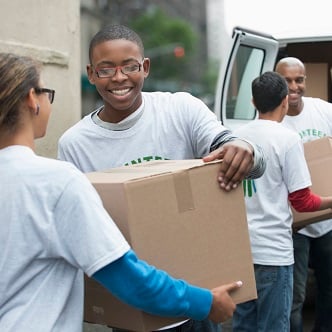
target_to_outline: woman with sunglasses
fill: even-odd
[[[237,288],[242,284],[237,282],[210,290],[193,286],[182,280],[178,280],[138,259],[121,233],[103,207],[99,197],[87,178],[70,163],[38,156],[34,151],[34,140],[45,135],[55,91],[44,87],[41,77],[41,65],[31,58],[0,52],[0,208],[1,212],[0,225],[0,332],[14,331],[37,332],[53,331],[70,332],[82,331],[83,321],[83,273],[93,277],[123,301],[153,314],[204,319],[208,317],[217,323],[232,316],[235,306],[228,292]]]

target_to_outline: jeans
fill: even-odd
[[[330,232],[318,238],[311,238],[301,234],[297,233],[293,235],[295,261],[294,270],[294,289],[293,302],[291,314],[291,332],[303,332],[302,315],[302,310],[305,297],[306,285],[308,274],[308,266],[310,261],[310,266],[314,271],[316,282],[316,294],[315,317],[315,322],[313,332],[328,332],[332,331],[332,230]]]
[[[289,332],[289,323],[292,300],[293,286],[293,265],[287,266],[276,266],[254,265],[257,293],[257,299],[246,302],[238,305],[233,317],[233,332]]]
[[[204,321],[189,320],[183,324],[169,329],[162,330],[159,332],[220,332],[222,331],[221,324],[217,324],[207,319],[203,320]],[[126,330],[116,329],[113,328],[113,332],[123,332]]]

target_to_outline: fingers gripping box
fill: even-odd
[[[89,173],[88,177],[101,196],[105,207],[137,254],[140,258],[178,278],[184,279],[193,284],[211,289],[222,284],[242,279],[244,286],[231,294],[236,303],[256,298],[256,292],[243,192],[241,187],[228,193],[220,189],[217,179],[217,172],[221,162],[204,163],[200,160],[185,160],[183,161],[158,161],[112,169],[108,171]],[[118,300],[104,288],[86,276],[85,283],[85,321],[135,331],[150,331],[181,320],[150,315],[127,305]]]

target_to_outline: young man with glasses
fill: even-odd
[[[219,176],[220,186],[226,190],[234,189],[245,176],[258,177],[265,171],[265,161],[260,148],[234,136],[220,124],[216,117],[203,102],[188,93],[142,92],[144,81],[148,76],[150,68],[150,59],[144,57],[144,47],[141,39],[133,30],[121,25],[109,25],[100,30],[90,42],[89,54],[90,62],[87,66],[89,80],[96,88],[103,101],[103,106],[86,116],[63,135],[59,142],[59,158],[71,162],[84,172],[96,171],[153,160],[170,159],[191,159],[205,157],[205,161],[223,159]],[[190,320],[180,326],[168,329],[170,331],[203,331],[207,332],[220,330],[220,326],[207,320],[200,322]]]
[[[315,326],[314,331],[320,332],[327,331],[332,331],[332,219],[310,225],[300,230],[293,235],[295,260],[294,271],[294,290],[293,303],[291,317],[291,332],[303,332],[302,311],[305,296],[309,262],[315,273],[315,277],[317,286],[315,322]],[[280,60],[276,66],[276,71],[286,79],[289,91],[288,98],[289,109],[287,114],[282,122],[283,125],[296,131],[300,136],[303,142],[311,141],[326,136],[332,136],[332,104],[318,98],[304,97],[306,86],[306,72],[304,64],[298,58],[288,57]]]
[[[35,152],[35,140],[45,136],[55,90],[41,88],[42,64],[31,58],[10,53],[0,53],[0,208],[1,212],[0,225],[0,276],[0,332],[19,331],[30,332],[43,331],[82,332],[84,289],[83,272],[94,279],[124,302],[156,315],[203,319],[208,316],[214,321],[219,322],[232,316],[235,305],[229,293],[241,286],[241,282],[232,283],[209,290],[192,285],[183,280],[176,279],[139,259],[106,211],[98,194],[85,175],[71,164],[39,156]]]

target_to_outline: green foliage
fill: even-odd
[[[157,8],[131,21],[129,25],[140,35],[144,43],[145,49],[145,56],[151,58],[151,71],[145,87],[151,85],[158,80],[168,81],[169,80],[173,81],[173,88],[175,80],[180,83],[185,81],[188,76],[191,57],[195,49],[197,39],[191,25],[185,21],[180,19],[175,19],[167,16],[161,9]],[[175,57],[174,50],[176,46],[183,46],[185,54],[181,57]]]

